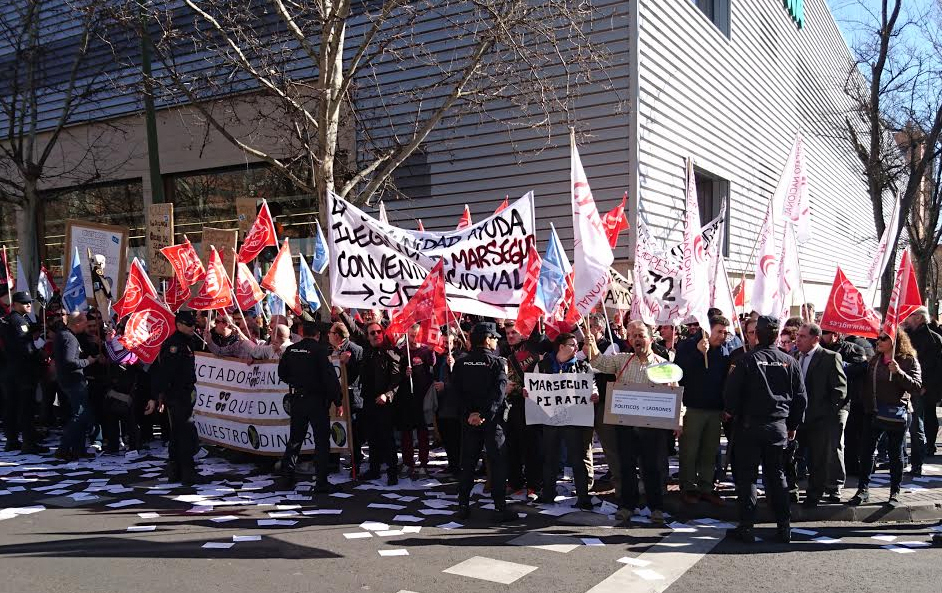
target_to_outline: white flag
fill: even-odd
[[[389,224],[388,216],[386,211],[384,202],[381,201],[379,205],[378,219],[385,224]]]
[[[779,277],[778,288],[774,299],[776,311],[775,313],[782,323],[790,316],[790,307],[792,300],[792,293],[801,283],[797,247],[794,233],[790,225],[784,225],[782,245],[779,258]]]
[[[709,304],[709,273],[710,263],[706,246],[700,231],[701,229],[698,199],[692,161],[689,157],[686,162],[686,209],[681,270],[681,295],[687,306],[687,314],[695,317],[705,331],[710,327],[707,312]]]
[[[896,238],[896,234],[898,230],[899,220],[900,199],[898,193],[895,197],[895,203],[888,223],[882,235],[872,262],[868,270],[866,289],[871,289],[875,292],[879,280],[888,265],[890,256],[893,250],[890,247],[890,243]]]
[[[780,313],[773,300],[778,288],[778,264],[775,253],[774,232],[775,225],[774,221],[773,202],[770,202],[760,230],[758,239],[754,285],[752,290],[751,309],[762,315],[776,315]]]
[[[803,142],[800,133],[796,138],[795,143],[786,163],[782,176],[776,189],[774,201],[782,204],[782,212],[786,221],[795,227],[798,243],[803,244],[811,239],[811,214],[810,210],[807,174]]]
[[[615,259],[590,189],[572,133],[571,138],[571,189],[574,237],[574,297],[571,312],[567,320],[583,318],[588,316],[595,304],[604,298],[609,280],[609,268]]]
[[[649,275],[648,262],[650,258],[647,249],[649,238],[645,222],[639,215],[637,225],[636,250],[633,271],[633,288],[630,317],[633,321],[639,319],[649,325],[656,325],[658,310],[655,298],[648,298],[652,292],[648,282]]]

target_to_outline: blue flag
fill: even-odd
[[[77,247],[75,247],[73,252],[70,272],[63,293],[63,304],[68,312],[80,311],[88,308],[86,292],[81,267],[80,255]]]
[[[307,302],[311,306],[312,310],[316,310],[320,308],[320,304],[313,274],[307,263],[306,259],[303,254],[299,254],[299,295],[302,300]]]
[[[551,233],[540,271],[535,299],[535,305],[543,310],[546,314],[551,314],[557,307],[565,295],[566,285],[566,277],[572,270],[570,263],[558,237],[555,227],[551,224]]]
[[[312,261],[312,271],[318,274],[323,274],[327,267],[329,262],[329,252],[327,248],[327,243],[318,220],[316,223],[316,232],[314,246],[314,253]]]
[[[286,304],[281,298],[274,293],[269,293],[267,300],[269,310],[271,315],[279,315],[283,316],[286,315]]]

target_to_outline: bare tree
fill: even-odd
[[[115,89],[106,74],[114,62],[112,48],[107,38],[102,0],[79,0],[74,3],[48,0],[23,0],[0,12],[0,168],[0,203],[15,207],[19,256],[31,286],[35,284],[39,268],[38,215],[50,193],[42,191],[48,186],[79,185],[96,181],[127,156],[114,153],[115,135],[121,130],[107,123],[73,133],[70,126],[89,118],[98,101]]]
[[[884,199],[890,192],[900,195],[900,228],[895,230],[896,238],[909,219],[913,206],[922,195],[927,173],[936,155],[942,131],[942,72],[939,47],[930,37],[938,32],[922,24],[930,20],[938,24],[939,1],[920,13],[915,2],[900,0],[881,0],[878,8],[872,10],[870,4],[861,2],[861,10],[869,17],[859,24],[861,38],[854,49],[859,61],[850,68],[846,90],[857,104],[857,113],[846,119],[847,131],[863,166],[872,204],[876,236],[881,236],[885,229]],[[882,307],[886,308],[892,288],[894,269],[888,268],[881,279]],[[916,258],[923,290],[934,245],[925,259]],[[938,243],[935,226],[930,226],[922,239]],[[896,244],[894,240],[892,247],[895,262]]]
[[[183,9],[152,10],[155,67],[154,84],[164,92],[163,101],[194,105],[207,126],[254,159],[261,160],[286,177],[300,193],[314,194],[322,205],[328,190],[362,204],[392,189],[393,173],[448,121],[471,116],[483,122],[498,122],[512,132],[515,128],[540,129],[548,139],[555,125],[573,123],[569,110],[581,85],[596,76],[605,85],[604,68],[611,55],[593,34],[593,27],[613,30],[611,15],[595,10],[589,0],[248,0],[185,0]]]

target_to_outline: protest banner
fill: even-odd
[[[236,209],[240,235],[243,239],[251,228],[257,214],[257,198],[236,198]]]
[[[209,443],[227,448],[260,455],[279,456],[284,454],[290,432],[290,404],[289,387],[280,381],[277,370],[278,360],[259,360],[248,364],[243,360],[196,352],[196,401],[194,411],[194,419],[199,437]],[[330,432],[332,452],[351,451],[352,435],[349,423],[349,401],[345,368],[336,356],[331,358],[340,380],[345,414],[343,418],[337,417],[335,408],[331,407]],[[301,453],[311,453],[314,449],[313,435],[309,426]]]
[[[395,309],[403,306],[415,293],[436,262],[443,259],[449,308],[454,311],[500,318],[515,318],[522,299],[528,247],[535,242],[533,196],[531,191],[500,212],[461,230],[436,233],[403,229],[380,222],[334,194],[328,193],[328,249],[331,258],[330,277],[332,305],[362,309],[376,308]]]
[[[594,425],[594,404],[591,400],[594,383],[594,375],[590,373],[524,373],[524,386],[528,395],[525,401],[526,425],[536,424],[554,426],[579,426],[590,427]]]
[[[631,309],[631,304],[633,285],[632,281],[622,275],[614,269],[610,269],[610,280],[604,301],[604,306],[611,310],[615,310],[622,314],[629,312]]]
[[[233,254],[237,246],[238,238],[238,230],[232,229],[220,229],[208,227],[203,227],[201,250],[201,259],[204,267],[208,267],[211,246],[215,247],[221,258],[228,277],[232,280],[235,276],[236,256]]]
[[[173,274],[173,269],[169,262],[162,254],[160,249],[173,245],[174,239],[173,203],[158,203],[147,206],[147,267],[149,274],[155,278],[170,278]]]
[[[104,276],[112,288],[124,286],[127,262],[128,227],[73,220],[67,220],[64,251],[65,257],[70,258],[77,248],[82,260],[81,266],[87,299],[91,304],[95,296],[88,267],[87,254],[90,249],[92,254],[101,254],[107,263]],[[67,285],[67,278],[63,278],[63,286]]]
[[[674,430],[679,429],[682,404],[683,388],[664,385],[628,384],[622,383],[618,384],[610,383],[607,389],[606,407],[603,417],[604,424],[645,427]]]

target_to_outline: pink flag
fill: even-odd
[[[710,259],[701,232],[699,206],[692,160],[688,158],[686,162],[686,211],[681,266],[681,295],[687,306],[687,314],[695,317],[705,331],[710,327],[707,312],[710,300],[709,290],[710,280]]]
[[[605,295],[610,278],[609,269],[615,259],[605,229],[593,198],[575,141],[574,131],[570,136],[571,144],[571,193],[573,217],[574,245],[573,267],[574,271],[572,307],[577,315],[576,320],[588,316],[592,309]]]

